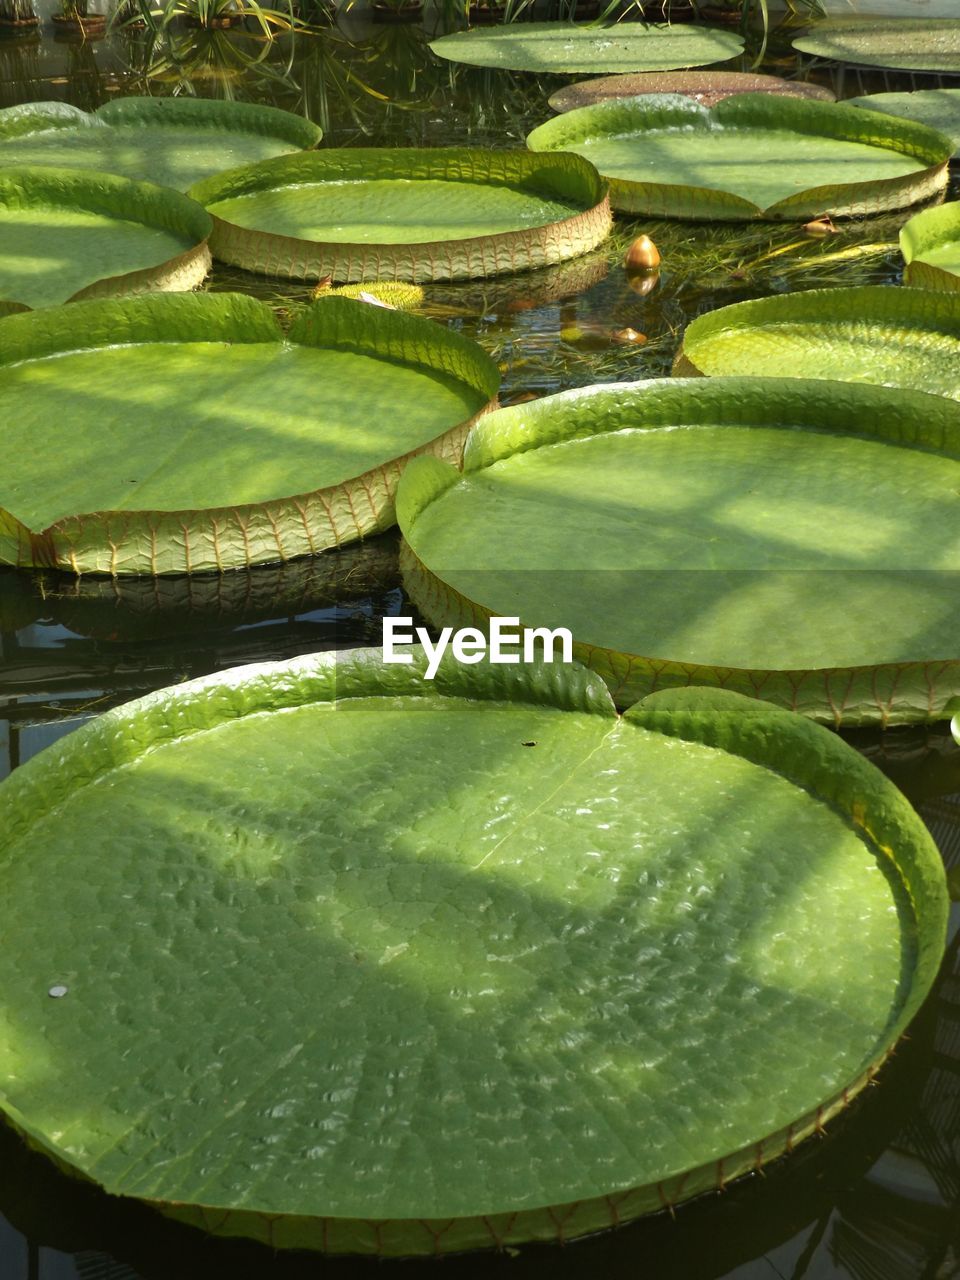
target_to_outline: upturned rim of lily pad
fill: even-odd
[[[828,376],[843,380],[839,373],[819,374],[808,365],[819,362],[817,341],[826,342],[830,328],[849,324],[866,346],[860,327],[871,323],[896,325],[903,334],[915,335],[922,344],[922,334],[949,334],[960,343],[960,297],[916,287],[907,288],[885,285],[862,285],[850,287],[823,288],[772,295],[738,302],[703,313],[687,324],[671,370],[674,376],[745,376],[752,372],[749,348],[745,348],[740,365],[736,351],[733,359],[711,355],[710,344],[714,337],[731,333],[747,334],[752,330],[786,328],[790,339],[799,343],[796,368],[785,376],[813,377]],[[888,363],[875,366],[876,377],[865,379],[862,369],[853,371],[852,382],[872,381],[882,386],[901,387],[937,396],[940,392],[914,381],[901,380],[898,370],[903,364],[901,347],[890,345]],[[960,366],[954,396],[960,400]],[[954,221],[960,238],[960,218]]]
[[[187,236],[193,241],[182,252],[161,262],[94,280],[62,301],[66,302],[118,297],[153,291],[186,291],[199,285],[206,276],[212,263],[208,242],[212,229],[212,219],[197,202],[171,188],[109,174],[40,166],[0,167],[0,204],[19,211],[38,206],[95,213]],[[0,316],[33,309],[16,299],[0,297]]]
[[[321,128],[304,118],[276,107],[236,101],[204,98],[130,96],[113,98],[91,113],[58,100],[19,104],[0,110],[0,141],[54,129],[114,126],[199,126],[230,131],[236,129],[278,137],[301,149],[315,147],[324,136]]]
[[[642,433],[666,427],[711,430],[740,426],[835,433],[960,459],[960,405],[951,399],[915,390],[808,378],[723,376],[714,378],[676,377],[582,388],[499,409],[470,432],[461,472],[428,458],[409,467],[397,495],[398,521],[403,538],[400,558],[406,592],[433,626],[486,626],[498,610],[474,592],[462,591],[433,565],[418,533],[418,521],[431,506],[458,487],[470,493],[470,476],[540,449],[573,445],[625,429]],[[612,647],[599,630],[588,637],[573,635],[573,657],[604,676],[620,707],[656,690],[699,684],[730,689],[838,727],[930,722],[945,718],[960,695],[960,658],[955,652],[917,652],[889,662],[806,666],[750,666],[727,659],[722,664],[705,656]],[[521,626],[557,626],[556,616],[522,617]],[[481,581],[485,563],[460,565],[456,568],[475,571],[471,581]],[[555,567],[560,581],[567,562],[561,556]],[[537,571],[513,567],[506,575]],[[482,528],[474,545],[482,546]]]
[[[214,228],[210,243],[216,259],[263,275],[315,281],[330,276],[335,282],[349,284],[376,280],[418,283],[486,278],[559,264],[598,247],[613,226],[606,184],[589,162],[577,155],[535,156],[528,151],[451,147],[417,148],[363,148],[333,148],[281,157],[217,174],[190,187],[189,194],[212,213]],[[560,198],[579,208],[573,215],[517,230],[416,242],[370,242],[350,239],[348,227],[339,241],[324,241],[301,238],[240,225],[217,213],[216,205],[232,199],[312,184],[358,182],[365,180],[445,180],[475,183],[478,189],[504,187],[527,192],[535,199]]]
[[[637,734],[653,743],[669,738],[676,752],[696,753],[698,769],[710,770],[712,758],[727,757],[777,776],[776,786],[797,789],[797,803],[822,805],[882,867],[898,900],[901,931],[912,943],[886,1026],[871,1033],[852,1076],[817,1078],[807,1094],[822,1097],[793,1115],[789,1101],[774,1108],[778,1126],[730,1149],[718,1114],[718,1146],[707,1162],[685,1168],[683,1154],[666,1147],[660,1181],[604,1186],[604,1168],[586,1172],[594,1178],[589,1194],[575,1203],[545,1204],[532,1193],[521,1206],[505,1205],[499,1188],[492,1184],[476,1209],[441,1216],[436,1212],[448,1189],[424,1181],[422,1214],[405,1216],[376,1213],[360,1217],[285,1206],[260,1193],[264,1169],[254,1159],[241,1175],[254,1179],[241,1204],[188,1194],[175,1200],[157,1194],[130,1170],[130,1149],[121,1153],[119,1177],[103,1172],[80,1144],[67,1144],[51,1129],[43,1107],[23,1108],[7,1097],[4,1108],[15,1130],[63,1169],[100,1182],[110,1194],[134,1197],[163,1213],[217,1235],[251,1237],[273,1247],[393,1256],[433,1254],[541,1240],[562,1242],[716,1190],[786,1154],[837,1116],[876,1075],[918,1011],[937,973],[944,949],[948,907],[942,860],[922,821],[889,780],[836,735],[789,712],[719,689],[672,689],[647,696],[619,716],[601,680],[577,664],[464,665],[447,657],[429,680],[423,650],[413,647],[408,664],[387,666],[379,649],[309,655],[285,662],[235,668],[160,691],[105,713],[28,762],[0,787],[6,844],[20,844],[79,794],[110,796],[109,780],[156,752],[190,750],[207,732],[244,733],[249,726],[315,709],[384,717],[474,706],[485,723],[495,723],[498,709],[515,731],[518,709],[552,717],[558,752],[563,750],[563,716],[574,716],[590,737]],[[82,980],[57,984],[66,1030],[86,1010]],[[284,1045],[302,1031],[278,1001],[277,1051],[282,1066]],[[185,1161],[175,1159],[158,1181],[174,1186]],[[378,776],[390,767],[386,735],[377,754]],[[155,1134],[139,1131],[140,1146],[155,1144]],[[735,1063],[751,1052],[749,1042],[733,1053]],[[110,914],[110,896],[90,909]],[[383,1198],[383,1186],[371,1186],[370,1197]],[[369,1049],[389,1041],[381,1031]],[[138,1111],[144,1102],[142,1082],[138,1087]],[[294,1154],[305,1145],[293,1135]],[[149,965],[143,999],[149,1000]],[[222,896],[228,885],[214,876]]]
[[[936,89],[875,93],[844,99],[848,105],[892,115],[926,124],[952,138],[956,147],[954,158],[960,155],[960,88],[942,88]],[[937,107],[942,105],[945,96],[954,114],[947,129],[937,119]],[[920,111],[916,109],[915,103],[920,105]]]
[[[451,377],[471,390],[480,407],[465,421],[451,422],[437,437],[358,475],[346,475],[335,484],[251,503],[192,509],[78,511],[42,529],[32,529],[0,505],[0,564],[21,568],[56,568],[77,574],[136,575],[192,574],[289,560],[351,542],[395,524],[394,497],[400,474],[409,459],[425,451],[459,464],[466,433],[477,419],[496,406],[500,377],[498,367],[477,343],[426,318],[338,297],[316,302],[284,334],[271,307],[245,294],[150,294],[134,299],[79,302],[70,306],[7,316],[0,321],[0,367],[68,354],[144,344],[185,343],[269,344],[341,349]],[[317,391],[318,444],[322,438],[322,390]],[[91,441],[91,462],[95,462],[97,441]]]
[[[129,96],[112,99],[90,113],[66,103],[54,101],[31,102],[0,109],[0,167],[4,162],[4,144],[71,130],[94,131],[118,128],[152,129],[199,128],[227,136],[231,134],[259,135],[274,138],[293,152],[315,148],[322,139],[323,131],[309,120],[279,108],[237,101],[202,98]],[[110,172],[93,165],[83,165],[86,170],[96,173]],[[143,175],[150,181],[154,175]]]
[[[905,264],[904,283],[921,288],[952,293],[960,290],[960,273],[924,260],[924,254],[931,250],[960,242],[960,202],[950,202],[920,212],[908,220],[899,231],[899,244]]]
[[[566,112],[535,128],[527,137],[527,146],[536,151],[560,151],[599,136],[643,135],[651,131],[719,128],[790,130],[810,135],[870,145],[904,154],[924,167],[902,176],[864,181],[816,185],[765,207],[732,192],[693,185],[631,180],[608,176],[611,206],[618,211],[697,221],[795,220],[813,218],[827,211],[835,217],[855,216],[900,208],[934,196],[946,186],[953,141],[929,127],[897,117],[835,103],[748,93],[729,96],[710,108],[677,94],[653,94],[610,100]]]

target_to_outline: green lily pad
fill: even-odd
[[[902,70],[951,72],[960,72],[960,19],[923,17],[905,18],[865,18],[852,16],[827,19],[818,23],[807,33],[794,39],[792,46],[802,52],[851,64]]]
[[[960,150],[960,89],[935,89],[910,92],[878,93],[846,100],[848,105],[881,112],[918,122],[935,129],[951,138],[955,147],[955,156]]]
[[[61,168],[86,168],[185,190],[200,179],[229,168],[315,146],[323,134],[315,125],[290,113],[273,108],[238,102],[183,98],[130,98],[113,99],[91,115],[61,103],[31,103],[0,110],[0,170],[9,166],[40,165]]]
[[[209,179],[189,191],[214,217],[212,248],[216,258],[252,271],[301,279],[432,281],[482,277],[555,264],[593,249],[608,235],[612,221],[605,186],[592,166],[578,156],[538,157],[526,152],[468,150],[459,148],[350,148],[282,158]]]
[[[343,299],[318,301],[283,337],[269,307],[242,295],[157,295],[129,301],[73,304],[69,309],[10,316],[0,322],[0,420],[5,422],[6,459],[0,484],[0,563],[113,574],[176,574],[237,567],[306,555],[387,528],[394,522],[393,498],[399,474],[409,454],[428,450],[457,461],[469,423],[494,402],[500,374],[478,345],[427,320]]]
[[[442,36],[429,44],[432,51],[442,58],[477,66],[555,73],[588,73],[674,70],[729,60],[743,52],[743,37],[732,32],[685,25],[631,23],[602,27],[593,24],[541,23],[510,24],[493,30],[484,28]]]
[[[951,291],[960,290],[960,204],[950,203],[923,211],[912,218],[901,228],[899,237],[901,250],[906,264],[904,278],[906,283],[928,289]]]
[[[108,175],[37,167],[0,170],[0,300],[9,304],[6,311],[54,305],[78,298],[117,296],[151,290],[186,290],[202,282],[212,263],[207,243],[212,227],[211,219],[195,201],[169,189]]]
[[[671,93],[687,96],[709,108],[724,98],[747,92],[757,92],[829,101],[835,101],[835,93],[823,86],[759,74],[711,70],[706,71],[648,72],[606,76],[563,87],[549,97],[548,102],[553,110],[560,113],[608,100],[650,94]]]
[[[467,443],[462,474],[433,460],[409,468],[397,494],[405,585],[421,612],[436,625],[486,625],[492,614],[520,618],[526,626],[569,628],[575,656],[605,676],[621,706],[655,689],[686,684],[722,685],[837,724],[909,722],[942,718],[951,698],[960,695],[960,601],[956,588],[960,559],[960,404],[920,392],[792,378],[727,378],[660,381],[588,388],[504,409],[477,426]]]
[[[727,306],[698,317],[687,328],[674,367],[674,374],[786,376],[831,379],[905,387],[960,399],[960,296],[883,286],[868,286],[846,289],[826,289],[773,296]]]
[[[410,666],[384,666],[378,650],[239,669],[163,691],[104,715],[24,766],[0,788],[0,876],[4,892],[0,1106],[28,1140],[66,1168],[208,1230],[287,1247],[396,1256],[578,1236],[712,1189],[781,1155],[840,1111],[891,1051],[928,992],[943,953],[947,907],[942,861],[920,820],[892,784],[834,735],[791,714],[714,689],[659,693],[618,718],[601,681],[578,668],[443,665],[432,683],[417,651]]]
[[[610,183],[610,202],[617,210],[696,220],[797,219],[821,215],[848,216],[902,207],[926,198],[945,187],[952,145],[946,137],[924,126],[843,105],[748,93],[727,98],[708,109],[685,97],[666,94],[603,102],[562,114],[533,130],[526,142],[535,151],[572,151],[586,157]]]

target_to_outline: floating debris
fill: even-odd
[[[804,224],[803,230],[808,236],[821,237],[839,233],[839,229],[829,215],[825,214],[810,221]]]

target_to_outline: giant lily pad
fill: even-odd
[[[906,265],[904,276],[906,283],[929,289],[960,291],[960,204],[953,202],[918,213],[902,227],[899,236],[901,249]]]
[[[609,233],[611,217],[605,186],[591,165],[577,156],[543,157],[524,152],[467,150],[455,148],[405,149],[353,148],[282,158],[208,180],[190,190],[214,217],[213,252],[218,259],[261,273],[305,279],[332,278],[348,282],[380,279],[422,281],[481,277],[558,263],[596,247]]]
[[[690,684],[723,685],[838,724],[935,719],[960,691],[960,519],[960,405],[920,392],[806,379],[726,378],[664,381],[588,388],[501,410],[476,428],[467,442],[462,478],[452,467],[421,462],[406,473],[398,494],[399,521],[406,543],[401,556],[407,590],[424,614],[437,625],[486,624],[491,615],[518,616],[526,626],[568,627],[576,656],[605,676],[621,706],[658,688]]]
[[[446,59],[477,66],[557,73],[590,73],[670,70],[706,65],[734,58],[743,51],[743,37],[731,32],[684,25],[630,23],[601,27],[592,24],[542,23],[509,24],[497,29],[480,29],[443,36],[429,44],[434,53]]]
[[[30,165],[93,169],[134,179],[155,182],[184,190],[198,180],[224,169],[315,146],[322,136],[319,127],[282,110],[245,103],[184,98],[123,98],[111,101],[91,115],[61,103],[31,103],[0,110],[0,167]]]
[[[4,893],[0,1106],[33,1146],[117,1195],[137,1198],[206,1229],[288,1247],[387,1255],[438,1252],[581,1235],[718,1187],[776,1157],[829,1121],[874,1074],[920,1006],[942,958],[947,908],[942,862],[920,820],[894,786],[834,735],[791,714],[716,689],[662,692],[618,717],[601,681],[578,668],[443,665],[432,684],[416,651],[409,667],[383,665],[378,651],[238,669],[156,694],[103,716],[23,767],[0,790],[0,872]]]
[[[268,306],[239,295],[159,295],[130,301],[74,304],[67,309],[9,317],[0,322],[0,420],[4,421],[6,455],[0,487],[0,563],[116,574],[188,573],[290,559],[364,536],[393,524],[396,481],[409,454],[426,450],[457,460],[469,422],[489,406],[499,383],[496,366],[474,343],[427,320],[342,299],[318,302],[283,337]]]
[[[613,208],[661,216],[701,220],[792,219],[830,213],[847,216],[898,208],[928,197],[945,186],[952,145],[946,137],[924,126],[842,105],[755,94],[728,97],[710,109],[680,95],[654,95],[609,101],[567,112],[534,129],[526,142],[535,151],[573,151],[590,160],[609,181]]]
[[[122,295],[156,289],[165,290],[191,289],[202,281],[212,263],[207,243],[213,222],[197,203],[170,189],[103,174],[37,167],[0,170],[0,301],[24,309],[58,304],[72,299]]]
[[[747,92],[757,92],[830,101],[835,101],[835,93],[823,86],[759,74],[711,70],[704,71],[652,72],[606,76],[566,86],[553,93],[547,101],[555,112],[564,112],[608,100],[654,93],[675,93],[690,97],[708,108],[725,98]]]
[[[960,297],[895,287],[869,286],[846,289],[825,289],[762,298],[724,307],[700,316],[688,326],[673,370],[678,374],[786,376],[834,379],[914,388],[960,399]]]
[[[846,100],[848,104],[916,121],[938,130],[951,138],[955,146],[955,154],[960,151],[960,89],[945,89],[904,92],[877,93]]]
[[[870,18],[852,16],[833,18],[819,22],[807,33],[794,39],[793,44],[797,50],[820,57],[857,65],[916,71],[960,72],[960,18]]]

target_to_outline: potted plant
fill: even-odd
[[[375,22],[397,22],[416,21],[421,18],[423,11],[423,5],[422,0],[372,0],[372,15]]]
[[[0,30],[14,32],[29,30],[37,27],[41,23],[34,7],[34,0],[0,0]]]
[[[501,3],[497,0],[472,0],[468,9],[468,19],[471,25],[492,24],[503,20],[506,14],[507,8],[506,3]]]
[[[102,35],[105,31],[107,19],[103,13],[90,11],[89,0],[59,0],[59,9],[51,17],[58,30],[68,33],[79,33],[86,37],[92,35]]]

